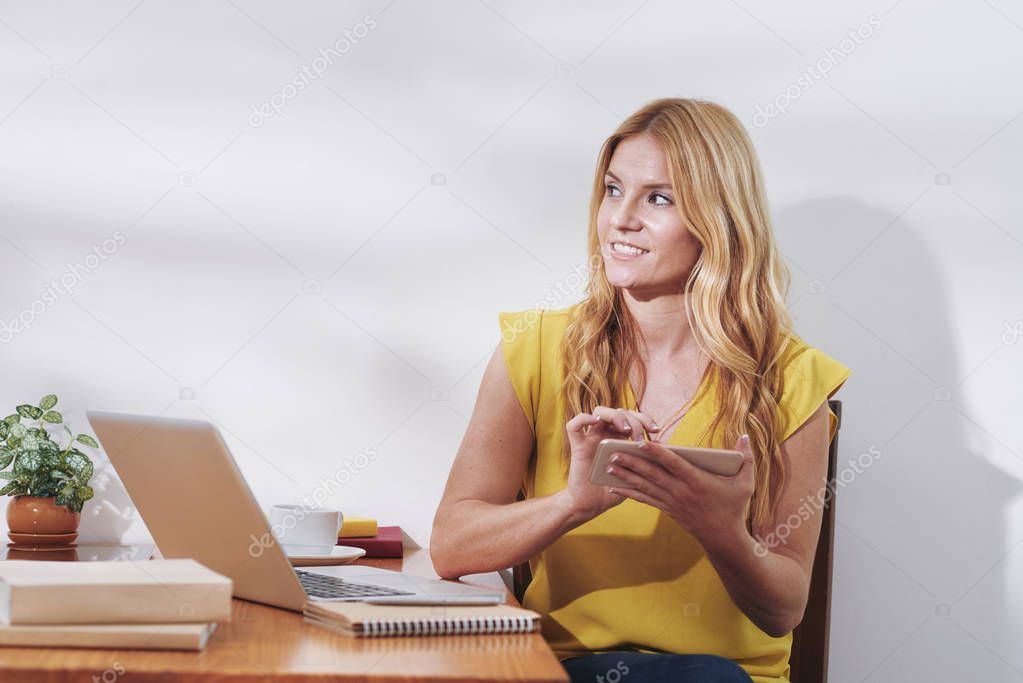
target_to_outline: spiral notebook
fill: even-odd
[[[540,615],[532,611],[509,605],[470,606],[378,605],[361,602],[336,602],[312,601],[306,604],[304,612],[306,622],[352,637],[527,633],[540,630]]]

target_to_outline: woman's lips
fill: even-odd
[[[649,250],[642,250],[642,253],[635,251],[637,249],[624,244],[612,241],[607,244],[606,250],[613,259],[626,261],[641,258],[650,253]],[[621,250],[615,246],[621,244],[626,248]]]

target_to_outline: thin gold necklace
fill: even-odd
[[[646,432],[647,438],[652,441],[661,442],[665,439],[670,427],[685,417],[688,411],[688,407],[692,401],[692,397],[689,397],[673,414],[671,420],[666,423],[656,420],[655,423],[660,427],[655,437],[651,437],[648,431]],[[640,407],[637,401],[637,409]]]
[[[694,398],[694,396],[690,396],[681,406],[672,413],[670,421],[654,420],[655,424],[659,426],[656,437],[651,437],[650,432],[644,427],[643,431],[648,440],[659,442],[663,440],[670,427],[685,416],[687,408]],[[637,411],[642,412],[640,405],[640,399],[634,395],[633,397]],[[630,379],[629,385],[632,384]]]
[[[644,427],[644,432],[648,440],[662,442],[665,438],[671,426],[685,417],[692,402],[698,394],[702,387],[704,378],[709,370],[709,365],[705,370],[697,387],[693,394],[673,413],[670,422],[665,424],[660,421],[655,420],[655,422],[660,428],[657,433],[656,438],[652,438],[647,430]],[[638,399],[636,399],[636,409],[641,412]]]

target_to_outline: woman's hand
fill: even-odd
[[[629,438],[642,439],[644,427],[648,432],[657,432],[659,428],[650,417],[640,412],[599,406],[590,413],[579,413],[565,425],[571,449],[571,460],[567,486],[564,492],[568,497],[566,503],[587,520],[622,502],[624,496],[609,491],[609,487],[594,485],[588,481],[597,445],[604,438]]]
[[[614,492],[655,507],[666,513],[692,535],[705,547],[722,538],[732,538],[746,529],[746,507],[754,492],[755,476],[755,465],[747,434],[737,440],[735,448],[744,455],[740,471],[734,476],[722,476],[708,472],[692,464],[659,443],[644,441],[640,446],[651,456],[652,462],[630,454],[618,452],[612,455],[608,471],[626,482],[627,487],[612,487]]]

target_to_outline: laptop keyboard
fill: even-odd
[[[308,596],[326,599],[356,599],[364,597],[390,595],[412,595],[415,593],[380,586],[357,583],[339,578],[321,574],[311,573],[301,570],[294,570]]]

